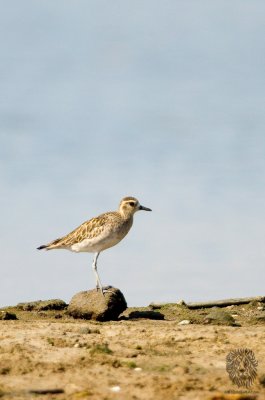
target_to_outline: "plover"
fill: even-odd
[[[40,250],[43,249],[49,250],[58,249],[66,249],[75,252],[88,252],[95,253],[92,266],[96,279],[96,288],[101,290],[101,292],[104,296],[104,293],[97,269],[97,262],[100,252],[118,244],[127,234],[132,226],[133,222],[133,217],[136,211],[142,210],[149,211],[153,211],[149,208],[142,206],[136,198],[132,197],[125,197],[120,202],[118,211],[108,212],[102,214],[85,222],[68,234],[36,249]]]

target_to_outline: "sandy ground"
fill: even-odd
[[[74,399],[126,399],[130,400],[145,399],[265,399],[265,345],[265,323],[254,318],[263,311],[261,303],[244,306],[234,306],[223,309],[235,317],[240,326],[229,326],[205,324],[204,319],[209,310],[188,310],[183,306],[170,305],[162,307],[159,311],[165,316],[165,320],[153,320],[146,318],[140,318],[106,322],[75,320],[67,316],[65,311],[29,312],[19,311],[15,308],[8,310],[16,313],[18,320],[0,320],[0,396],[4,399]],[[231,350],[246,347],[253,350],[258,361],[258,375],[251,388],[237,387],[232,383],[226,371],[226,356]],[[188,319],[193,323],[186,325],[178,325],[184,319]],[[127,309],[125,316],[136,310]],[[55,388],[59,393],[51,393]]]

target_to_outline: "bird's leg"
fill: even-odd
[[[104,296],[102,285],[97,271],[97,260],[100,253],[101,252],[97,252],[94,257],[92,267],[94,271],[96,278],[96,286],[97,290],[100,289],[103,296]]]

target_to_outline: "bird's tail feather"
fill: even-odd
[[[51,250],[59,246],[56,245],[61,241],[61,238],[60,238],[58,239],[57,239],[51,242],[46,245],[42,245],[37,248],[39,250],[45,249],[47,250]]]
[[[37,248],[38,250],[47,249],[47,245],[42,245]]]

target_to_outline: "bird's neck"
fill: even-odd
[[[127,213],[123,211],[120,211],[120,214],[123,220],[128,221],[133,220],[133,214],[131,213]]]

